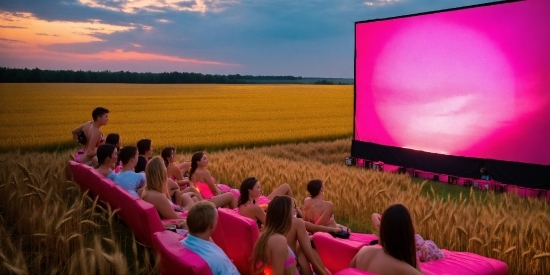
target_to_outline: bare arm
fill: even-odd
[[[377,235],[379,234],[381,218],[381,215],[377,213],[373,213],[371,216],[371,220],[373,227],[375,231],[376,236]]]
[[[261,207],[257,205],[250,205],[254,207],[254,216],[260,221],[262,225],[265,225],[266,214],[265,213]]]
[[[357,257],[357,253],[351,261],[349,265],[349,267],[354,268],[356,268],[357,264],[356,266]]]
[[[329,227],[327,226],[314,224],[310,222],[306,221],[304,221],[305,227],[308,232],[320,232],[337,233],[341,231],[341,228],[337,227]]]
[[[176,177],[176,182],[179,186],[183,186],[184,185],[189,184],[189,182],[188,180],[183,178],[183,176],[177,166],[171,165],[170,168],[169,175],[174,177],[175,179]]]
[[[154,193],[150,192],[148,195],[148,202],[154,205],[157,210],[159,213],[162,219],[182,219],[173,209],[172,205],[169,202],[167,198],[163,194],[159,193]]]
[[[85,125],[89,123],[91,123],[89,122],[91,121],[87,122],[79,126],[73,130],[72,131],[73,139],[74,141],[78,141],[78,134],[79,136],[80,132],[82,132]]]
[[[214,183],[212,180],[212,178],[210,172],[207,170],[205,170],[201,172],[201,175],[206,184],[207,183],[211,190],[214,196],[221,195],[221,191],[219,189]]]

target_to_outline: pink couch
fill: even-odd
[[[152,237],[154,233],[165,230],[159,216],[154,206],[132,195],[111,181],[89,166],[70,161],[69,164],[75,180],[83,191],[89,190],[92,197],[99,197],[99,199],[110,205],[112,209],[118,209],[117,213],[119,217],[131,230],[140,244],[147,246],[152,246]]]
[[[163,231],[161,232],[156,232],[153,236],[153,248],[160,258],[160,274],[164,275],[177,274],[202,275],[211,275],[212,273],[207,263],[199,255],[183,246],[180,242],[182,236],[171,231]]]
[[[440,260],[428,262],[421,262],[420,264],[423,274],[428,275],[432,274],[457,275],[504,275],[508,273],[508,265],[502,261],[467,252],[455,252],[442,249],[443,253],[445,254],[445,258]],[[332,273],[336,273],[346,269],[353,258],[357,253],[366,243],[362,241],[350,240],[336,239],[326,233],[317,233],[313,235],[313,240],[320,256],[324,264]]]
[[[218,211],[218,221],[217,228],[211,236],[213,240],[227,255],[235,265],[241,274],[250,274],[252,264],[251,259],[253,252],[253,247],[259,236],[259,230],[254,220],[240,215],[233,210],[221,208]]]

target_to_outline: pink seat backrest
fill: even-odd
[[[156,208],[152,205],[139,198],[132,195],[127,191],[116,185],[113,187],[114,195],[117,199],[112,206],[114,209],[118,209],[117,213],[119,216],[131,230],[134,234],[138,242],[146,246],[152,246],[152,235],[156,232],[163,231],[164,229]]]
[[[153,249],[160,257],[160,274],[164,275],[177,274],[202,275],[208,275],[213,274],[206,262],[199,255],[183,246],[180,242],[181,236],[175,233],[167,230],[166,231],[156,232],[153,236]]]
[[[75,181],[79,186],[83,192],[84,192],[90,189],[89,185],[89,181],[86,179],[89,177],[89,173],[88,168],[84,165],[70,160],[69,164]]]
[[[346,268],[334,274],[335,275],[376,275],[373,273],[371,273],[354,268]]]
[[[229,258],[235,265],[241,274],[250,274],[252,264],[251,260],[253,252],[253,248],[255,243],[259,237],[259,230],[255,221],[249,218],[242,216],[233,210],[221,208],[218,211],[218,222],[216,230],[212,235],[212,238],[217,245],[226,253]]]
[[[152,246],[152,238],[154,233],[163,231],[165,230],[163,226],[157,210],[153,205],[140,199],[135,201],[138,207],[138,211],[137,211],[140,216],[143,231],[141,236],[136,234],[136,238],[139,236],[138,240],[142,239],[145,245]]]
[[[313,235],[313,239],[316,249],[326,268],[332,273],[336,273],[346,268],[348,268],[351,261],[360,249],[362,247],[366,245],[365,243],[351,240],[338,239],[331,236],[330,234],[318,232]]]
[[[101,200],[110,205],[112,210],[116,209],[113,207],[115,203],[116,204],[117,197],[114,190],[113,190],[116,184],[114,182],[107,178],[103,178],[100,182],[99,186],[100,190],[100,191],[99,195]]]

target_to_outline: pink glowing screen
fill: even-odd
[[[527,0],[500,4],[495,4],[463,9],[369,22],[356,23],[356,94],[355,139],[360,141],[443,154],[529,163],[533,164],[550,165],[550,0]]]

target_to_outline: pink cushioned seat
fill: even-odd
[[[505,275],[509,272],[507,264],[501,261],[472,253],[466,252],[455,252],[442,249],[445,256],[443,259],[429,262],[421,262],[420,266],[424,275],[434,275],[438,274],[445,275]],[[313,240],[320,256],[324,264],[332,273],[336,273],[348,267],[350,262],[360,249],[366,243],[350,240],[336,239],[326,233],[317,233],[313,235]],[[368,237],[362,237],[366,241]]]
[[[445,258],[436,261],[426,262],[421,262],[420,265],[422,272],[426,275],[430,274],[437,275],[435,274],[448,275],[504,275],[508,274],[508,268],[507,264],[501,261],[476,254],[468,252],[460,252],[450,251],[442,249],[443,253],[445,254]]]
[[[153,248],[154,250],[160,258],[160,274],[164,275],[177,274],[200,275],[211,275],[212,273],[208,265],[199,255],[183,246],[180,242],[181,238],[180,235],[170,231],[154,232],[153,239]]]
[[[117,199],[113,206],[115,209],[119,209],[117,213],[119,216],[133,232],[138,242],[146,246],[152,246],[152,237],[154,233],[164,230],[160,218],[156,209],[154,206],[132,195],[128,192],[117,185],[113,186],[113,190]]]
[[[253,247],[259,236],[259,230],[255,221],[249,218],[242,216],[233,210],[221,208],[218,211],[218,222],[217,227],[211,237],[218,246],[226,253],[229,258],[235,265],[241,274],[250,274],[252,265],[251,260],[253,252]]]
[[[317,251],[325,266],[330,272],[335,273],[349,267],[350,262],[360,249],[362,247],[366,245],[367,237],[359,235],[369,235],[367,234],[359,234],[353,233],[350,235],[358,235],[354,241],[351,236],[349,240],[334,238],[329,233],[318,232],[313,235],[313,241]],[[377,239],[375,235],[372,235],[371,240]]]

